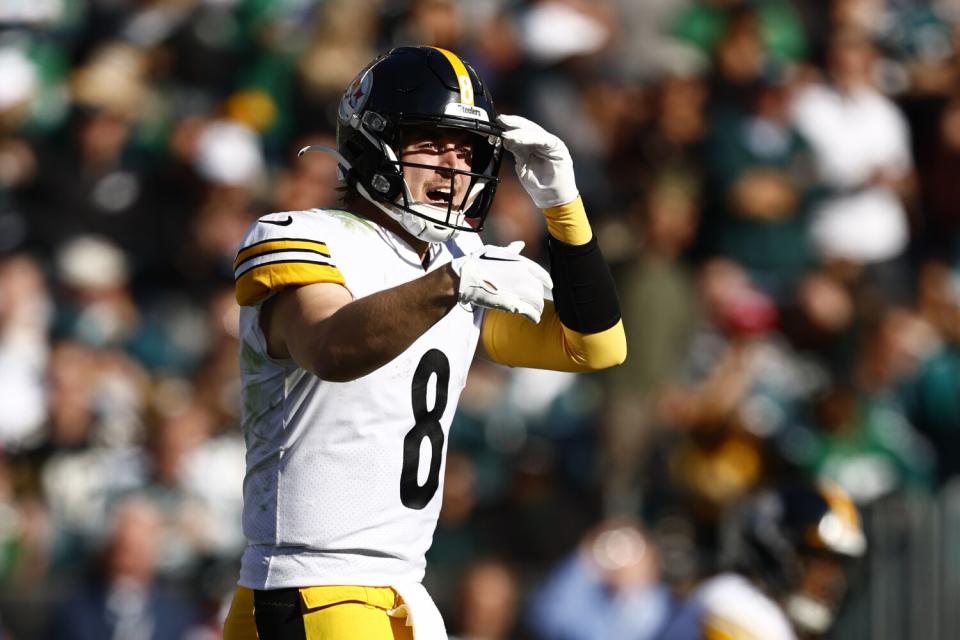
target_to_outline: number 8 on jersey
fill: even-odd
[[[402,504],[411,509],[422,509],[428,504],[438,489],[444,442],[444,434],[440,421],[447,403],[450,368],[446,355],[438,349],[431,349],[421,358],[412,380],[411,391],[415,425],[404,437],[403,465],[400,481],[400,495]],[[420,464],[421,443],[424,437],[428,437],[431,445],[430,467],[425,484],[419,486],[417,477]],[[437,375],[434,407],[427,409],[427,393],[430,376]]]

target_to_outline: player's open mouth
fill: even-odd
[[[453,195],[449,187],[437,187],[439,188],[429,189],[426,192],[426,196],[429,204],[440,204],[445,206],[450,203]]]

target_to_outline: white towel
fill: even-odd
[[[404,583],[391,585],[403,599],[403,604],[396,608],[389,610],[388,614],[394,617],[405,617],[407,626],[412,627],[415,640],[447,640],[448,638],[441,614],[426,589],[419,583]]]

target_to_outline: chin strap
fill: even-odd
[[[298,153],[298,158],[309,152],[318,152],[325,153],[334,157],[338,163],[338,172],[341,182],[346,182],[346,174],[353,169],[351,164],[337,149],[324,145],[313,144],[301,148]],[[371,197],[369,193],[358,180],[355,184],[359,194],[365,199],[388,215],[402,224],[402,215],[388,206]]]

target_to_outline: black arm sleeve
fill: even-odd
[[[595,236],[583,245],[570,245],[551,237],[548,241],[555,306],[561,322],[569,329],[585,334],[599,333],[613,327],[621,318],[620,308],[611,272],[601,252]]]

